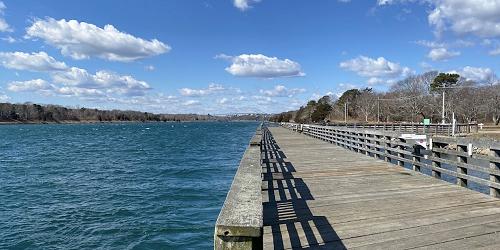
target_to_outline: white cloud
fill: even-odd
[[[251,4],[260,2],[260,0],[233,0],[233,5],[237,8],[242,11],[245,11],[252,7]]]
[[[263,90],[262,88],[259,92],[263,95],[269,97],[292,97],[298,94],[303,93],[307,90],[300,88],[287,89],[284,85],[277,85],[272,89],[268,90]]]
[[[461,70],[457,72],[463,77],[463,78],[480,83],[493,83],[497,81],[498,81],[498,79],[495,73],[492,69],[488,68],[466,66]]]
[[[428,19],[430,24],[435,27],[437,35],[439,34],[448,29],[449,29],[458,34],[471,34],[483,37],[496,37],[500,36],[500,1],[496,0],[436,0],[434,4],[435,8],[429,15]]]
[[[4,37],[0,39],[8,43],[13,43],[17,42],[17,40],[11,36],[6,36],[8,37]]]
[[[46,81],[42,79],[33,79],[35,80],[21,81],[14,81],[9,83],[7,89],[14,92],[32,92],[49,91],[54,89],[54,87]]]
[[[44,52],[34,52],[30,54],[22,52],[0,52],[0,61],[1,65],[9,69],[23,70],[43,72],[62,71],[68,68],[64,62],[60,62],[55,59]]]
[[[93,24],[72,20],[66,21],[65,19],[57,20],[49,17],[44,20],[37,20],[31,26],[27,28],[27,38],[41,38],[47,43],[61,50],[61,54],[77,59],[86,59],[92,57],[98,57],[106,60],[127,62],[158,55],[168,52],[171,48],[167,45],[155,39],[148,41],[117,30],[114,26],[108,24],[101,28]]]
[[[391,62],[382,57],[375,59],[364,56],[359,56],[359,57],[339,63],[341,68],[347,70],[352,71],[363,77],[385,77],[394,78],[403,77],[408,75],[413,72],[407,67],[402,67],[397,63]]]
[[[97,71],[95,74],[88,73],[87,70],[75,67],[70,68],[63,62],[59,62],[44,52],[32,53],[30,54],[22,52],[0,52],[0,65],[10,69],[43,72],[47,73],[53,79],[51,84],[44,80],[40,79],[12,82],[9,86],[9,90],[18,92],[25,91],[36,92],[46,94],[50,93],[56,95],[75,96],[101,95],[105,93],[110,96],[115,95],[138,96],[143,95],[152,88],[146,82],[138,80],[129,75],[120,75],[116,73],[104,70]]]
[[[154,71],[156,69],[155,66],[152,65],[148,65],[143,68],[147,71]]]
[[[367,83],[370,85],[376,85],[384,82],[383,79],[381,79],[376,77],[372,77],[368,79]]]
[[[84,69],[73,67],[65,72],[55,72],[52,76],[54,83],[58,83],[67,86],[89,89],[96,89],[103,90],[111,94],[117,94],[131,96],[141,96],[152,88],[146,82],[138,80],[131,76],[127,75],[120,75],[114,72],[101,70],[92,75]]]
[[[187,101],[186,101],[182,104],[185,106],[190,106],[199,105],[200,103],[200,101],[196,100],[189,100]]]
[[[437,48],[446,47],[446,45],[445,43],[441,43],[434,41],[423,40],[419,40],[414,42],[414,43],[425,47],[432,48]]]
[[[0,102],[5,102],[3,103],[8,102],[12,99],[10,97],[4,94],[0,94]]]
[[[422,62],[419,64],[421,68],[427,71],[431,70],[432,68],[433,70],[433,66],[430,64],[426,62]]]
[[[428,53],[427,57],[434,61],[440,61],[447,60],[454,57],[459,56],[461,53],[458,51],[449,51],[448,49],[444,48],[434,48]]]
[[[182,88],[178,90],[181,95],[184,96],[196,97],[209,95],[217,92],[224,91],[225,89],[222,85],[213,83],[212,83],[205,89],[196,89],[186,88]]]
[[[223,104],[221,105],[228,103],[229,99],[225,97],[222,98],[217,101],[218,104]]]
[[[104,92],[100,90],[67,86],[58,86],[50,83],[42,79],[32,79],[34,80],[22,81],[13,81],[8,84],[8,90],[15,92],[33,92],[38,93],[43,95],[52,96],[56,95],[63,96],[71,97],[75,96],[78,97],[101,96],[105,96]]]
[[[277,102],[275,101],[270,97],[268,96],[263,96],[255,95],[251,97],[253,98],[252,99],[256,100],[256,103],[260,105],[266,105]]]
[[[0,103],[2,103],[9,102],[11,99],[11,97],[7,95],[3,92],[1,86],[0,89]]]
[[[0,2],[0,32],[13,32],[13,30],[6,21],[3,17],[4,13],[4,11],[6,8],[5,4],[1,1]]]
[[[244,54],[232,57],[222,54],[215,57],[229,60],[233,63],[224,70],[235,76],[246,77],[272,78],[281,77],[287,77],[302,76],[306,75],[301,70],[300,64],[288,59],[281,60],[276,57],[270,57],[260,54]]]
[[[489,53],[490,55],[495,56],[500,55],[500,47],[497,47],[497,48],[490,50]]]
[[[72,97],[73,96],[78,96],[76,97],[82,96],[86,97],[91,96],[105,96],[105,94],[103,91],[96,89],[81,88],[77,87],[73,87],[63,86],[65,87],[56,88],[55,91],[59,95]]]

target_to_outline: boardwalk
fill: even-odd
[[[500,200],[415,172],[352,151],[346,150],[335,145],[281,128],[269,128],[274,139],[265,136],[262,187],[264,218],[264,249],[289,249],[298,248],[321,249],[478,249],[500,249]]]

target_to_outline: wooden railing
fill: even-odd
[[[214,236],[214,249],[262,249],[263,211],[261,190],[262,180],[261,154],[262,130],[261,124],[252,138],[244,154],[232,183],[231,187],[216,222]]]
[[[417,133],[435,135],[464,135],[472,133],[477,133],[479,128],[477,123],[464,124],[460,123],[455,124],[455,130],[452,124],[434,124],[426,125],[414,123],[329,123],[325,126],[336,127],[350,128],[363,129],[370,129],[386,131],[393,131],[409,133]]]
[[[464,138],[458,138],[438,136],[428,136],[429,150],[421,150],[401,138],[401,133],[360,128],[346,128],[329,126],[309,125],[302,125],[290,123],[283,123],[282,126],[337,145],[355,151],[405,167],[411,168],[416,171],[429,174],[436,178],[450,180],[456,179],[458,185],[487,193],[495,197],[500,197],[500,142],[492,140],[475,140]]]

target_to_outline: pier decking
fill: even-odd
[[[282,128],[268,128],[272,135],[264,133],[262,145],[262,167],[263,237],[263,249],[293,249],[297,248],[322,249],[469,249],[500,249],[500,200],[411,170],[343,148],[330,143]]]

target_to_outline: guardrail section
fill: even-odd
[[[476,140],[465,138],[458,138],[439,136],[429,137],[429,150],[423,150],[415,149],[413,144],[408,143],[405,139],[401,138],[401,134],[389,131],[382,131],[362,129],[344,128],[314,125],[302,125],[286,123],[282,126],[337,145],[361,153],[404,167],[411,167],[415,171],[423,173],[426,169],[434,178],[443,179],[445,174],[448,181],[456,179],[456,184],[479,191],[484,191],[494,197],[500,197],[500,142],[492,140]]]

